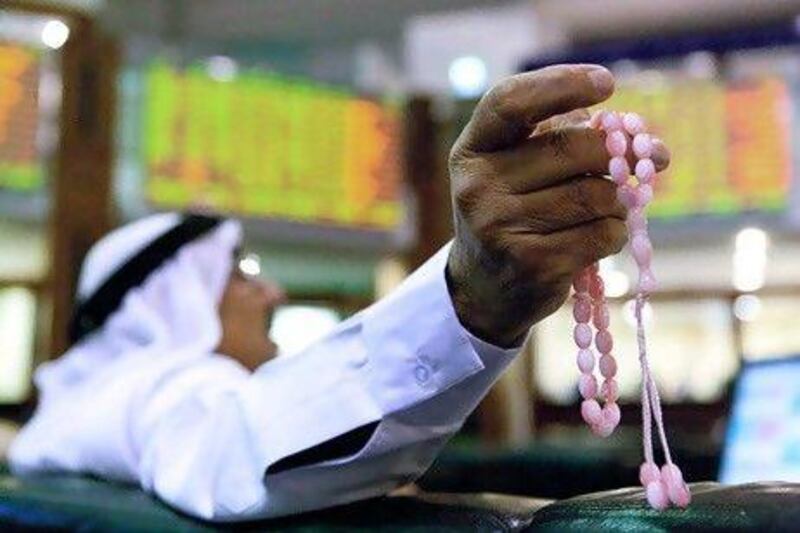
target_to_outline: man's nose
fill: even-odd
[[[269,306],[275,307],[286,302],[286,293],[276,282],[269,280],[260,280],[261,288]]]

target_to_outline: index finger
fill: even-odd
[[[538,123],[551,117],[578,109],[592,106],[605,100],[614,92],[614,78],[608,70],[598,65],[557,65],[513,76],[502,81],[485,94],[474,110],[472,118],[462,132],[454,147],[454,151],[491,152],[512,146],[529,136]]]

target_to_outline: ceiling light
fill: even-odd
[[[43,44],[52,49],[60,49],[65,44],[69,37],[70,31],[68,26],[60,20],[53,19],[48,21],[44,26],[41,33],[41,40]]]
[[[209,58],[206,64],[206,71],[212,79],[222,82],[228,82],[233,80],[236,76],[238,72],[238,65],[234,60],[226,56],[214,56]]]
[[[453,91],[457,96],[467,98],[477,97],[485,90],[487,85],[488,75],[486,64],[481,58],[474,56],[464,56],[456,59],[452,62],[449,68],[449,78]]]
[[[734,302],[734,314],[740,321],[749,322],[755,320],[762,309],[762,303],[759,297],[751,294],[747,294],[745,295],[740,295]]]
[[[757,228],[744,228],[735,237],[735,250],[733,256],[733,285],[737,290],[745,292],[759,290],[765,283],[767,259],[767,250],[769,239],[766,232]]]
[[[749,227],[741,230],[737,233],[735,241],[737,250],[757,251],[766,249],[768,242],[768,235],[764,230],[753,227]]]
[[[239,261],[238,266],[239,270],[243,273],[249,276],[258,276],[261,272],[260,258],[254,254],[248,254]]]

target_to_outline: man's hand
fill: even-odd
[[[505,347],[520,344],[532,324],[554,312],[566,300],[573,275],[586,266],[621,249],[626,241],[625,211],[616,198],[616,186],[605,177],[609,160],[604,143],[604,135],[578,118],[587,116],[585,108],[606,100],[613,93],[614,79],[605,68],[589,65],[556,66],[508,78],[491,89],[478,104],[471,119],[451,151],[449,164],[455,221],[455,239],[448,261],[448,284],[460,322],[478,337]],[[669,153],[659,141],[652,159],[660,171],[668,165]]]

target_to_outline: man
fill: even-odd
[[[281,294],[232,272],[233,252],[240,240],[237,224],[206,217],[155,216],[117,231],[93,248],[82,271],[73,337],[77,343],[64,357],[38,371],[41,405],[12,448],[11,459],[16,472],[76,471],[136,482],[186,513],[206,519],[225,521],[286,515],[383,494],[420,476],[511,360],[532,324],[556,310],[567,297],[572,276],[585,266],[619,250],[625,241],[624,211],[615,198],[615,186],[603,177],[608,163],[602,134],[585,126],[585,108],[607,99],[614,89],[610,72],[597,66],[559,66],[513,77],[493,88],[481,101],[450,155],[450,168],[456,237],[388,297],[341,324],[331,335],[294,357],[263,362],[273,350],[260,325]],[[659,167],[667,165],[667,150],[659,143],[654,159]]]

